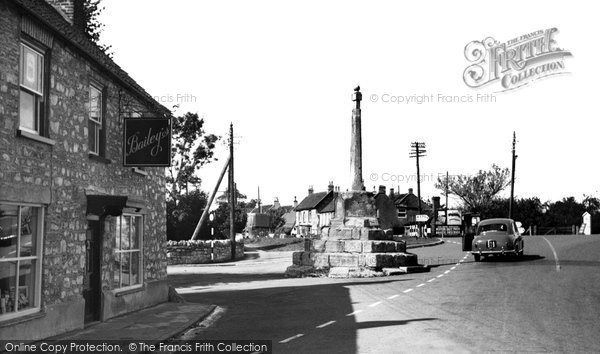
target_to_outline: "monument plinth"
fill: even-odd
[[[385,270],[390,268],[401,271],[418,270],[422,271],[428,269],[417,265],[417,256],[406,252],[406,243],[402,241],[394,241],[391,226],[398,223],[397,214],[394,204],[384,193],[376,194],[365,191],[362,176],[362,148],[360,103],[363,97],[358,86],[351,99],[356,103],[352,113],[352,128],[350,152],[350,191],[340,193],[335,202],[335,212],[330,225],[322,230],[319,239],[305,239],[305,251],[293,253],[293,265],[287,268],[286,274],[293,276],[300,276],[316,274],[325,274],[335,277],[356,277],[385,275]]]

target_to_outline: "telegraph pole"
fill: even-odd
[[[411,145],[411,149],[410,158],[416,158],[417,176],[417,185],[418,207],[418,215],[422,214],[421,194],[420,187],[420,157],[424,157],[426,152],[425,146],[425,142],[412,142]],[[419,223],[419,236],[421,237],[423,236],[423,232],[421,223]]]
[[[421,198],[420,187],[420,157],[424,157],[426,152],[425,142],[414,142],[410,144],[412,149],[410,154],[410,158],[416,158],[417,176],[417,182],[418,204],[418,211],[420,215],[422,212]]]
[[[512,162],[511,183],[511,190],[509,204],[509,209],[508,218],[512,219],[512,215],[514,199],[514,193],[515,171],[515,165],[517,156],[516,153],[516,134],[517,133],[513,132],[512,151]]]
[[[447,170],[446,177],[445,196],[445,216],[446,224],[447,226],[448,218],[448,199],[449,181],[449,174]]]
[[[236,246],[234,222],[235,212],[235,196],[236,190],[234,178],[234,150],[233,145],[234,141],[233,130],[233,125],[231,122],[230,126],[230,130],[229,145],[230,152],[229,169],[228,167],[229,175],[229,181],[228,185],[229,189],[230,220],[230,228],[231,250],[231,259],[235,261],[235,256]]]

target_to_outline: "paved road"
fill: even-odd
[[[431,273],[366,279],[283,279],[280,272],[285,266],[286,254],[246,261],[245,266],[197,267],[170,269],[171,278],[177,281],[181,291],[188,300],[219,305],[225,309],[223,316],[208,328],[198,330],[194,335],[204,339],[273,339],[275,353],[356,353],[425,352],[544,352],[587,353],[600,352],[600,236],[535,236],[526,238],[525,259],[492,259],[475,263],[472,257],[461,251],[459,239],[450,239],[444,245],[413,250],[423,262],[435,265]]]

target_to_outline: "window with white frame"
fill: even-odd
[[[143,238],[143,216],[134,214],[124,214],[117,218],[116,231],[115,260],[114,287],[115,289],[139,286],[143,283],[142,264],[142,251],[141,253]]]
[[[35,312],[40,310],[42,241],[43,227],[43,211],[42,206],[22,205],[0,202],[0,320],[7,319]]]
[[[42,122],[42,104],[44,97],[44,87],[43,83],[44,75],[44,54],[40,51],[35,49],[31,46],[21,42],[20,49],[20,80],[19,119],[19,128],[28,132],[40,135]]]
[[[90,153],[97,155],[101,155],[101,151],[103,122],[103,94],[102,89],[97,86],[92,84],[90,85],[89,98],[89,122],[88,131],[89,149]]]

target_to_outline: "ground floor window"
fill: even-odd
[[[0,320],[14,317],[39,310],[40,302],[41,251],[43,228],[43,210],[41,206],[23,205],[0,202]]]
[[[124,214],[117,218],[116,233],[115,262],[114,289],[133,287],[143,284],[143,278],[142,269],[143,259],[141,250],[143,241],[143,215]]]

